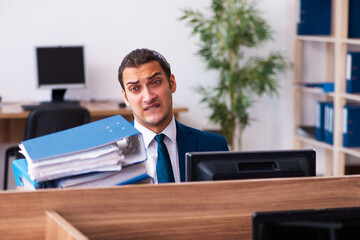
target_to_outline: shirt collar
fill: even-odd
[[[173,117],[171,122],[169,124],[162,132],[164,134],[174,143],[176,143],[176,127],[175,118]]]
[[[135,120],[134,121],[134,127],[139,131],[142,133],[145,145],[147,147],[149,146],[151,142],[157,134],[154,132],[145,127],[140,124]],[[174,116],[169,124],[162,132],[164,134],[175,144],[176,142],[176,124]]]

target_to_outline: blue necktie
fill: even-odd
[[[174,177],[173,173],[169,154],[166,146],[163,141],[165,136],[164,134],[160,134],[155,136],[155,140],[157,141],[158,145],[157,154],[158,152],[158,157],[156,166],[158,181],[158,183],[174,182]]]

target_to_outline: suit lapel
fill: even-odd
[[[192,152],[196,151],[196,138],[192,133],[191,129],[190,129],[176,121],[177,135],[178,156],[179,160],[180,176],[181,182],[185,181],[185,171],[186,173],[185,164],[185,153],[188,152]]]

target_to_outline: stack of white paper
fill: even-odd
[[[127,147],[122,143],[120,148],[117,144],[113,144],[87,151],[68,155],[50,158],[40,161],[32,161],[26,150],[22,144],[20,144],[20,152],[26,157],[28,164],[28,172],[32,179],[39,181],[44,181],[75,175],[96,171],[116,171],[121,170],[123,160],[125,159],[122,148],[126,149]],[[118,142],[127,142],[125,138]]]

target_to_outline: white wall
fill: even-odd
[[[68,91],[66,97],[81,99],[116,99],[121,100],[120,87],[117,81],[117,69],[123,57],[133,49],[144,47],[155,49],[164,55],[170,63],[177,81],[178,89],[174,96],[175,102],[189,108],[189,113],[181,114],[180,121],[197,128],[215,128],[208,121],[209,110],[199,103],[200,96],[192,89],[199,84],[214,83],[218,73],[206,70],[199,57],[194,55],[197,49],[196,38],[189,35],[191,30],[184,22],[177,20],[181,15],[180,9],[188,8],[203,9],[210,5],[211,0],[135,0],[129,1],[117,0],[0,0],[0,95],[4,101],[37,100],[49,100],[51,91],[36,89],[35,46],[64,45],[85,44],[89,85],[87,89]],[[285,76],[280,77],[282,86],[279,97],[262,97],[251,111],[256,120],[244,133],[244,149],[275,149],[292,147],[292,131],[293,101],[291,83],[293,75],[291,71]],[[258,50],[262,54],[270,49],[284,50],[291,60],[293,59],[294,9],[294,1],[282,0],[258,0],[258,5],[275,32],[275,41]]]

